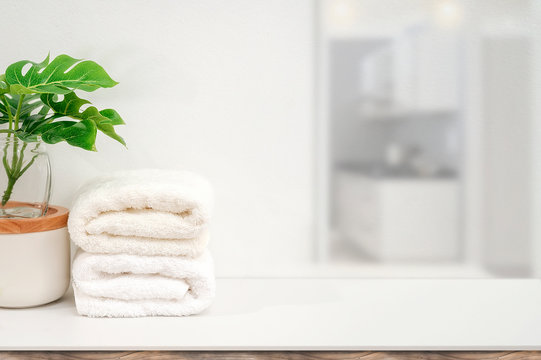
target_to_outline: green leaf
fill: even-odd
[[[0,95],[7,93],[11,90],[10,89],[9,85],[6,81],[5,75],[1,73],[0,78]]]
[[[94,107],[90,107],[83,112],[83,118],[93,121],[101,132],[117,141],[126,146],[124,139],[116,133],[112,124],[112,120],[104,116]]]
[[[20,119],[24,121],[24,118],[28,116],[34,110],[44,106],[40,99],[38,94],[29,94],[31,95],[26,95],[23,101],[23,105],[22,105],[20,113]],[[15,106],[15,110],[18,103],[20,96],[15,95],[11,98],[15,101],[13,103]]]
[[[114,125],[125,125],[125,123],[118,113],[113,109],[104,109],[106,110],[101,110],[99,113],[105,117],[106,117],[111,120],[111,124]]]
[[[61,101],[57,101],[57,96],[54,94],[42,94],[40,97],[42,102],[51,109],[55,113],[56,117],[64,116],[68,116],[79,119],[83,119],[80,109],[84,104],[90,104],[90,101],[79,98],[73,91],[69,93],[64,95],[64,99]]]
[[[96,124],[90,120],[84,120],[80,121],[59,121],[43,125],[40,129],[42,141],[51,144],[55,144],[62,141],[66,141],[70,145],[82,148],[86,150],[96,151],[95,142],[97,131]]]
[[[22,134],[22,132],[34,135],[39,135],[39,129],[42,125],[47,124],[53,121],[55,119],[52,117],[48,117],[43,114],[32,115],[27,117],[23,123],[20,129],[19,129],[21,133],[18,132],[17,134],[22,140],[22,136],[27,136]]]
[[[42,108],[39,112],[40,115],[47,115],[50,111],[51,110],[49,106],[45,105],[44,104]]]
[[[44,106],[40,99],[38,94],[31,94],[25,96],[21,109],[20,114],[20,119],[24,122],[26,118],[34,110]],[[20,96],[19,95],[6,94],[5,97],[11,110],[12,115],[15,116]],[[7,109],[4,103],[0,101],[0,123],[6,123],[9,119]]]
[[[25,142],[37,142],[39,139],[39,135],[23,131],[24,130],[19,129],[15,134],[19,139]]]
[[[55,101],[55,94],[45,94],[41,95],[41,99],[45,105],[52,109],[55,117],[67,116],[75,119],[90,120],[94,122],[96,126],[101,132],[126,146],[126,144],[123,138],[115,132],[114,125],[124,124],[124,122],[120,116],[115,110],[111,109],[102,110],[101,113],[96,107],[92,106],[81,113],[80,109],[83,105],[91,103],[88,101],[80,98],[74,93],[72,92],[65,95],[63,101]]]
[[[4,99],[0,99],[0,124],[3,124],[9,121],[9,117],[8,113],[7,108],[3,100]],[[8,102],[8,106],[10,107],[11,110],[11,107]],[[5,97],[5,100],[7,100],[7,97]]]
[[[113,80],[100,65],[92,61],[87,60],[83,61],[71,57],[67,55],[60,55],[49,64],[49,55],[42,63],[36,63],[26,60],[20,61],[13,64],[8,67],[5,74],[6,80],[10,87],[10,92],[16,94],[48,93],[57,94],[66,94],[77,89],[90,92],[100,88],[108,88],[119,84]],[[31,65],[28,71],[23,75],[22,69],[28,64]]]
[[[0,121],[3,123],[7,122],[9,118],[8,115],[7,107],[4,101],[0,101]],[[12,101],[9,94],[7,95],[4,94],[5,100],[6,100],[10,110],[12,114],[15,114],[16,106],[17,106],[15,103],[15,109],[12,105]]]

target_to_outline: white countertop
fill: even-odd
[[[76,312],[71,291],[60,301],[39,308],[12,310],[0,308],[0,350],[141,350],[152,349],[175,350],[362,350],[398,350],[402,349],[421,350],[486,350],[541,349],[541,280],[433,280],[303,279],[218,279],[217,299],[211,308],[198,316],[179,318],[100,319],[80,317]]]

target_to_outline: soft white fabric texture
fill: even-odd
[[[154,316],[182,316],[200,313],[210,305],[215,293],[215,283],[212,259],[207,249],[201,256],[195,258],[160,256],[147,256],[123,254],[95,254],[79,249],[74,258],[72,269],[73,282],[77,311],[82,315],[93,317],[131,317]]]
[[[146,170],[139,170],[120,172],[98,178],[81,189],[70,211],[68,226],[72,241],[86,251],[97,253],[128,253],[142,255],[163,255],[196,257],[205,250],[208,240],[208,234],[206,230],[212,212],[212,190],[208,181],[199,175],[189,172],[169,170]]]

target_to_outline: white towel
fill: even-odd
[[[200,313],[210,305],[215,293],[215,284],[212,259],[208,250],[196,258],[157,256],[147,256],[123,254],[92,254],[79,249],[75,256],[72,268],[73,284],[78,314],[94,317],[131,317],[154,316],[182,316]]]
[[[71,209],[68,226],[72,240],[85,251],[99,253],[126,253],[146,255],[197,256],[203,252],[208,242],[208,233],[206,229],[210,218],[212,207],[212,190],[208,181],[195,173],[169,170],[136,170],[116,173],[96,179],[82,188]]]

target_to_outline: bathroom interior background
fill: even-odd
[[[121,85],[88,95],[99,106],[103,103],[118,110],[128,124],[118,131],[127,139],[128,151],[109,139],[99,138],[97,154],[73,149],[61,144],[48,147],[53,162],[54,190],[52,203],[69,206],[77,187],[95,175],[120,169],[147,167],[189,169],[206,175],[215,186],[216,204],[211,243],[218,277],[533,277],[541,275],[541,100],[541,3],[533,0],[201,0],[38,1],[0,0],[3,29],[10,29],[0,53],[0,69],[19,59],[42,60],[48,52],[92,59],[102,64]]]

